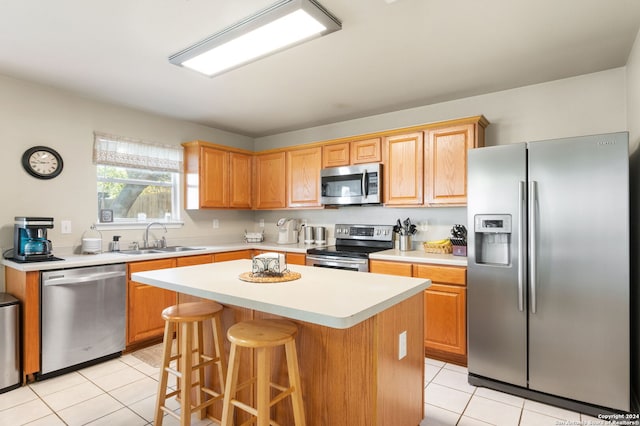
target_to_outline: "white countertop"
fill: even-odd
[[[280,283],[252,283],[243,281],[238,278],[241,273],[251,271],[252,260],[236,260],[225,262],[135,273],[131,277],[138,282],[213,300],[223,304],[238,306],[338,329],[348,328],[375,315],[404,300],[421,292],[431,284],[430,280],[378,274],[366,274],[350,271],[294,265],[290,265],[289,269],[302,275],[301,279]]]
[[[423,250],[402,251],[394,249],[371,253],[369,257],[371,259],[392,261],[418,263],[436,264],[454,266],[467,266],[467,256],[454,256],[451,254],[441,254],[427,253]]]
[[[296,244],[258,243],[240,243],[223,243],[216,245],[186,245],[184,246],[197,248],[197,250],[174,252],[129,255],[113,252],[105,252],[97,254],[90,254],[54,255],[64,259],[64,261],[49,261],[20,263],[7,259],[2,259],[2,264],[20,271],[39,271],[110,264],[119,263],[124,263],[165,258],[178,257],[252,249],[257,249],[271,251],[282,251],[306,254],[307,249],[319,246],[300,243]]]
[[[197,247],[197,250],[162,253],[154,253],[135,255],[128,255],[110,252],[105,252],[98,254],[88,254],[56,255],[65,261],[18,263],[8,259],[2,259],[2,264],[20,271],[40,271],[69,268],[141,261],[148,260],[232,251],[252,249],[298,253],[305,254],[308,249],[320,246],[301,243],[295,244],[278,244],[274,242],[250,243],[240,242],[236,243],[222,243],[214,245],[185,245],[191,247]],[[458,266],[467,266],[467,258],[448,254],[432,254],[426,253],[422,250],[402,251],[392,249],[370,254],[370,259],[418,263],[423,263]]]

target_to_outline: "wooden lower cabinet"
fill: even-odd
[[[306,254],[302,253],[295,253],[287,252],[286,255],[286,261],[288,265],[305,265],[306,263]]]
[[[210,263],[214,263],[214,254],[205,254],[203,255],[199,255],[180,257],[176,258],[176,265],[177,267],[197,265]]]
[[[252,259],[252,252],[251,248],[246,250],[233,251],[229,252],[217,253],[214,256],[214,262],[220,262],[232,260],[245,259]]]
[[[466,327],[466,267],[459,267],[372,260],[370,260],[370,272],[407,276],[431,279],[432,284],[424,293],[425,314],[424,319],[424,334],[425,356],[440,360],[466,366],[467,362]]]
[[[32,271],[24,272],[5,266],[5,280],[6,292],[20,300],[21,334],[23,382],[31,381],[34,374],[40,371],[40,271]]]
[[[379,273],[393,275],[412,277],[413,275],[413,265],[410,263],[395,262],[378,260],[370,260],[369,269],[371,273]]]
[[[164,330],[164,321],[161,316],[162,310],[176,303],[176,293],[171,291],[133,281],[130,275],[134,273],[158,269],[172,268],[176,266],[175,258],[127,263],[128,288],[127,301],[127,346],[150,340],[162,338]]]

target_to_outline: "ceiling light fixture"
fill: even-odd
[[[211,77],[314,38],[322,36],[341,29],[341,22],[323,7],[314,0],[282,0],[265,9],[169,57],[171,63],[192,69]]]

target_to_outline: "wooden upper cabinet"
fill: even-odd
[[[373,163],[381,161],[381,137],[373,138],[348,142],[330,144],[322,146],[322,168],[345,166],[354,164]]]
[[[229,195],[228,199],[230,208],[245,209],[250,209],[252,206],[252,167],[253,155],[245,154],[230,151],[229,156],[230,173],[229,186]]]
[[[484,146],[484,129],[486,122],[481,119],[476,122],[429,129],[426,133],[425,162],[425,203],[429,205],[466,205],[467,199],[467,150]]]
[[[287,151],[287,195],[288,193],[287,207],[316,207],[321,206],[320,194],[320,171],[322,167],[322,151],[320,147]]]
[[[286,156],[284,151],[266,154],[259,154],[255,156],[254,169],[254,209],[276,209],[285,208],[287,204],[286,189]]]
[[[348,141],[343,143],[331,144],[322,146],[322,167],[325,168],[345,166],[349,165],[350,161],[350,145]]]
[[[424,156],[423,147],[424,143],[423,132],[410,133],[385,137],[383,142],[384,164],[383,168],[384,184],[384,204],[401,206],[422,205],[424,201],[423,192],[424,179],[423,168],[423,160]]]
[[[229,153],[222,150],[205,147],[200,147],[201,160],[200,183],[200,189],[201,198],[200,207],[209,208],[224,208],[229,206]]]
[[[361,140],[351,142],[350,159],[351,164],[357,164],[381,162],[382,161],[381,154],[381,138],[373,138],[369,139]]]
[[[199,141],[184,143],[185,192],[185,209],[221,208],[251,208],[251,179],[246,178],[251,175],[252,153],[236,152],[222,146]]]

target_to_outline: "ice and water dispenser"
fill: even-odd
[[[474,222],[476,263],[500,266],[510,266],[510,259],[512,226],[511,215],[507,214],[482,214],[474,216]]]

